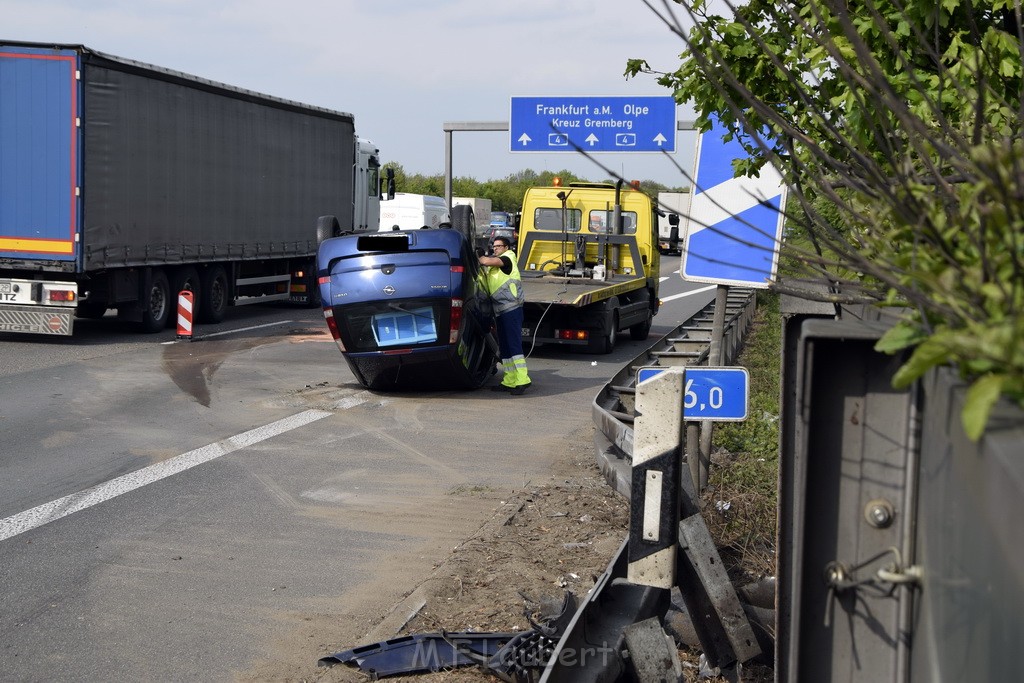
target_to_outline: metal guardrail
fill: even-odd
[[[616,680],[625,670],[622,650],[630,649],[626,634],[643,620],[665,613],[669,591],[632,584],[626,581],[628,544],[624,542],[559,640],[540,679],[541,683],[599,681]],[[630,499],[637,370],[654,366],[707,365],[711,344],[715,305],[713,301],[624,366],[601,390],[593,401],[592,413],[596,428],[594,437],[597,460],[606,479],[617,493]],[[732,288],[728,292],[722,341],[722,362],[727,365],[735,361],[755,315],[756,299],[753,289]],[[639,659],[655,637],[630,655]]]
[[[692,317],[678,326],[618,371],[595,397],[592,406],[593,420],[597,428],[594,436],[597,461],[608,483],[623,496],[630,497],[630,475],[633,444],[633,425],[635,409],[635,387],[637,370],[643,367],[662,366],[707,365],[712,335],[712,325],[715,304],[713,300]],[[754,290],[743,288],[729,288],[722,345],[723,365],[734,362],[752,323],[756,308],[756,298]]]

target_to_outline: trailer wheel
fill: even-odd
[[[212,324],[221,322],[225,316],[228,299],[228,288],[226,271],[222,265],[213,265],[206,268],[202,273],[200,289],[201,293],[198,307],[197,322]]]
[[[170,287],[166,274],[161,270],[157,269],[152,271],[150,278],[150,284],[143,297],[141,323],[143,331],[150,333],[158,332],[164,329],[170,314]]]
[[[179,294],[182,291],[192,291],[194,298],[194,305],[201,301],[202,289],[199,274],[195,267],[189,266],[184,266],[174,270],[170,282],[171,283],[170,292],[172,303],[172,310],[176,311]],[[177,314],[172,315],[168,315],[167,327],[175,327],[177,322]]]

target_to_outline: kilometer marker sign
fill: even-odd
[[[749,394],[749,375],[747,369],[742,367],[659,367],[639,368],[637,375],[637,385],[664,371],[684,372],[684,380],[682,414],[685,421],[711,420],[716,421],[742,421],[747,418]]]

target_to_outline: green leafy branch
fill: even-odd
[[[642,58],[627,61],[626,76],[651,74],[681,102],[695,103],[700,128],[708,129],[712,114],[729,126],[750,157],[734,168],[737,175],[754,174],[769,162],[781,171],[792,188],[782,255],[789,270],[775,288],[838,304],[867,303],[899,308],[903,319],[876,345],[879,352],[911,352],[893,382],[903,387],[937,366],[953,366],[971,384],[962,418],[966,434],[979,438],[1000,395],[1024,405],[1024,159],[1022,139],[1024,66],[1020,0],[868,0],[859,4],[834,0],[725,2],[731,16],[713,15],[704,0],[662,3],[646,3],[686,45],[680,67],[671,71],[656,71]]]

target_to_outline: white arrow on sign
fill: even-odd
[[[668,140],[667,139],[663,134],[659,133],[653,140],[657,143],[659,147],[664,143]]]
[[[599,141],[599,137],[598,139],[592,132],[585,140],[587,142],[592,146],[597,142]]]
[[[518,141],[522,143],[523,146],[526,146],[532,139],[525,133],[523,133],[518,139]]]

